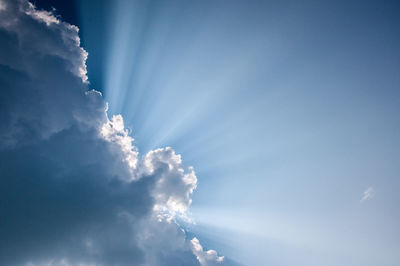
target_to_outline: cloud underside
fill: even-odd
[[[179,155],[171,148],[158,149],[141,156],[133,144],[133,139],[125,128],[122,116],[107,117],[107,105],[99,92],[88,89],[85,60],[88,54],[80,46],[78,28],[60,20],[48,12],[37,9],[25,0],[0,0],[0,136],[0,265],[208,265],[225,264],[224,258],[212,250],[205,251],[196,238],[189,240],[177,221],[177,217],[184,218],[191,203],[191,195],[196,186],[197,180],[193,168],[185,168]]]

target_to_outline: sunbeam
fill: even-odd
[[[394,210],[398,201],[400,144],[399,139],[399,62],[398,3],[369,1],[361,4],[354,0],[345,4],[334,1],[199,1],[171,0],[163,1],[115,0],[98,0],[94,6],[89,0],[77,1],[83,46],[89,51],[88,74],[91,86],[102,92],[107,102],[110,116],[121,114],[134,139],[134,143],[142,154],[163,147],[172,147],[184,163],[194,167],[198,181],[191,209],[196,225],[188,225],[188,229],[209,248],[219,250],[234,263],[249,265],[350,265],[397,265],[400,231],[396,223],[400,218]],[[360,200],[369,188],[375,193],[368,201]]]

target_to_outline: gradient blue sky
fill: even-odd
[[[142,153],[157,147],[170,146],[181,154],[185,165],[194,165],[199,181],[198,189],[193,196],[192,214],[198,225],[189,227],[208,246],[245,265],[372,265],[400,265],[399,195],[400,185],[400,5],[395,1],[155,1],[101,0],[96,2],[82,0],[66,5],[59,1],[36,1],[39,6],[55,6],[64,19],[79,26],[84,47],[89,53],[88,74],[92,87],[103,92],[112,114],[122,113]],[[362,201],[365,190],[371,191]]]

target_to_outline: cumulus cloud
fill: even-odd
[[[363,193],[363,195],[361,199],[360,200],[361,203],[372,199],[373,198],[375,194],[375,189],[374,191],[373,187],[368,187]]]
[[[185,217],[191,202],[191,195],[196,187],[197,179],[192,167],[185,168],[179,155],[170,147],[155,150],[141,156],[134,144],[121,115],[108,117],[106,103],[99,92],[89,89],[85,61],[88,55],[80,46],[78,28],[62,21],[50,12],[36,9],[32,4],[24,0],[0,0],[0,61],[0,214],[0,265],[200,265],[222,264],[226,261],[213,250],[205,251],[197,239],[190,240],[177,221],[179,217]]]
[[[224,257],[222,256],[218,256],[216,251],[212,250],[204,251],[202,246],[197,238],[193,238],[191,241],[194,253],[201,264],[202,265],[212,266],[213,265],[217,265],[223,262],[224,261]]]

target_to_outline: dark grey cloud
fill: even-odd
[[[191,201],[190,195],[196,187],[197,178],[192,168],[184,168],[180,156],[171,148],[157,149],[141,157],[133,144],[133,139],[126,130],[121,116],[107,117],[107,105],[99,92],[88,89],[85,61],[88,54],[80,47],[77,27],[61,21],[48,12],[39,10],[25,0],[0,0],[0,211],[0,265],[212,265],[225,263],[223,257],[219,257],[215,251],[204,251],[197,239],[190,240],[176,221],[176,216],[184,220]]]

